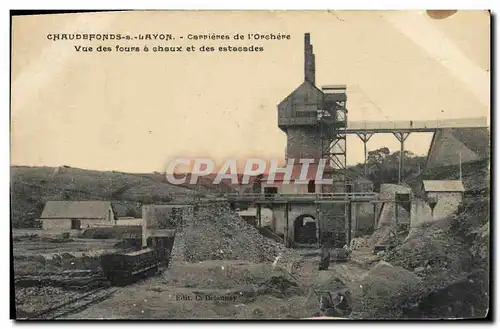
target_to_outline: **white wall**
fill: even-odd
[[[141,226],[142,224],[142,218],[133,218],[129,219],[120,219],[115,221],[115,225],[118,226]]]
[[[45,230],[62,231],[71,229],[71,220],[69,219],[43,219],[42,222],[42,228]]]
[[[411,194],[411,189],[405,186],[394,184],[382,184],[380,188],[380,199],[384,200],[388,200],[392,201],[384,204],[381,213],[380,211],[380,216],[377,220],[377,228],[380,228],[384,226],[395,225],[396,221],[396,206],[395,199],[396,193],[407,193]],[[398,205],[399,223],[408,223],[410,220],[410,214],[402,207]]]
[[[81,220],[81,229],[83,229],[95,227],[110,227],[114,226],[114,221],[103,220],[95,219],[85,219]]]
[[[375,221],[375,216],[374,207],[372,203],[363,202],[361,203],[352,203],[351,205],[352,217],[353,221],[352,226],[352,233],[356,234],[358,230],[374,229]]]
[[[65,219],[45,219],[41,220],[42,222],[42,228],[46,230],[60,231],[71,230],[71,218]],[[88,228],[99,227],[109,227],[114,226],[114,223],[105,219],[80,219],[80,227],[83,231]]]
[[[462,193],[455,193],[442,192],[438,193],[429,193],[428,196],[437,198],[437,203],[434,209],[434,213],[432,213],[431,209],[427,202],[420,199],[416,199],[412,201],[411,223],[411,227],[417,227],[425,223],[429,223],[435,221],[445,218],[456,212],[462,200]]]

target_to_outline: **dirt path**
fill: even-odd
[[[318,311],[318,301],[313,291],[315,288],[328,287],[337,278],[348,284],[356,282],[368,271],[354,262],[333,264],[328,271],[318,271],[318,259],[311,253],[298,251],[281,266],[290,268],[292,276],[301,283],[302,288],[282,295],[273,291],[261,290],[262,285],[276,275],[272,264],[258,264],[241,261],[208,261],[190,264],[178,264],[159,276],[150,278],[119,290],[112,297],[77,314],[69,315],[67,319],[173,319],[206,318],[299,318],[314,316]]]

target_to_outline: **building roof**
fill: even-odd
[[[340,89],[344,90],[347,89],[347,85],[343,84],[334,84],[332,85],[325,85],[321,86],[322,91],[323,90],[327,90],[336,89],[336,90]]]
[[[464,186],[461,180],[425,180],[423,181],[422,181],[425,192],[464,192],[465,190]]]
[[[44,209],[40,218],[43,219],[71,218],[78,219],[103,219],[107,218],[108,212],[111,206],[111,202],[107,201],[48,201],[46,204]]]
[[[296,97],[305,93],[309,91],[313,93],[318,97],[323,97],[324,93],[314,84],[307,80],[306,80],[302,83],[284,99],[278,104],[278,108],[286,107],[292,105],[288,103],[288,102],[295,97]],[[304,97],[300,97],[298,98],[302,98]]]

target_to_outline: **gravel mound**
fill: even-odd
[[[368,273],[361,281],[359,285],[359,289],[354,289],[353,294],[353,314],[350,316],[366,319],[375,319],[380,318],[389,319],[402,318],[402,309],[409,297],[420,291],[424,288],[420,279],[416,274],[398,266],[392,266],[391,264],[381,261],[373,268]]]
[[[276,257],[286,253],[285,247],[278,243],[261,235],[256,228],[248,224],[233,211],[232,211],[227,203],[212,203],[214,204],[201,205],[195,213],[193,221],[183,228],[183,233],[177,236],[172,253],[176,255],[174,261],[181,261],[193,263],[208,260],[242,260],[255,263],[270,262],[275,261]]]

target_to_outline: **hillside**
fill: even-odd
[[[46,201],[51,200],[106,200],[113,201],[113,206],[119,217],[128,214],[140,215],[140,203],[158,203],[184,199],[194,197],[195,190],[184,187],[172,185],[160,178],[158,174],[135,174],[78,169],[64,166],[58,168],[48,167],[11,167],[11,215],[12,223],[16,226],[29,226],[33,220],[39,217]],[[208,187],[204,192],[210,191]]]
[[[488,189],[490,184],[489,165],[489,159],[488,159],[462,164],[462,178],[465,189],[469,192]],[[415,190],[417,189],[422,180],[458,180],[460,177],[460,169],[459,165],[450,165],[446,166],[426,169],[420,174],[410,176],[405,179],[405,182]]]
[[[462,165],[462,177],[466,191],[465,198],[455,215],[422,227],[418,227],[412,230],[406,240],[385,256],[391,264],[403,267],[418,274],[422,279],[426,288],[406,298],[406,316],[433,317],[481,317],[487,315],[490,295],[489,279],[490,251],[490,188],[489,159]],[[457,165],[428,169],[422,174],[413,178],[409,183],[414,187],[418,186],[422,179],[439,180],[459,179],[460,170]]]

